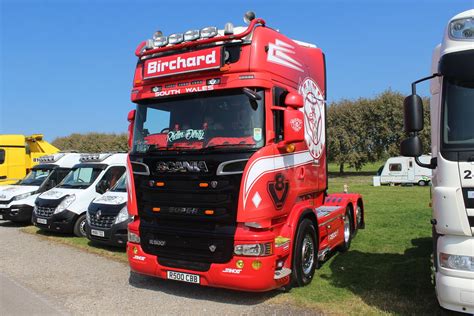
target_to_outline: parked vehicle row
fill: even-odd
[[[93,242],[108,243],[112,245],[125,246],[127,239],[126,225],[130,219],[126,207],[126,153],[81,154],[77,153],[59,153],[39,158],[39,162],[26,177],[15,184],[0,188],[0,219],[18,222],[31,222],[42,230],[71,234],[78,236],[89,237]]]

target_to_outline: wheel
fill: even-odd
[[[308,284],[312,281],[317,263],[317,255],[318,245],[316,237],[316,231],[313,222],[308,219],[303,219],[300,224],[296,235],[295,244],[293,250],[292,274],[291,278],[292,278],[291,284],[294,286],[304,286]]]
[[[351,207],[347,206],[345,215],[344,220],[344,241],[342,245],[339,248],[341,252],[346,252],[350,248],[352,237],[353,239],[354,229],[352,223],[353,223],[351,213]]]
[[[85,225],[86,223],[86,215],[85,213],[79,216],[79,217],[74,225],[74,230],[73,228],[74,235],[76,235],[78,237],[86,237]]]
[[[361,228],[362,226],[362,212],[363,212],[362,208],[360,204],[357,205],[356,214],[356,226],[357,228]]]
[[[422,180],[421,179],[418,183],[419,186],[425,186],[427,184],[426,181]]]

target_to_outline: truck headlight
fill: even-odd
[[[455,20],[450,23],[449,30],[449,34],[452,39],[474,39],[474,17],[468,17],[470,18],[466,18]]]
[[[129,220],[130,216],[129,217],[128,211],[126,207],[126,206],[122,208],[116,218],[114,223],[117,224],[118,224],[125,221]]]
[[[267,256],[272,254],[272,243],[260,243],[256,244],[247,244],[235,245],[234,248],[234,254],[238,255],[247,256]]]
[[[129,231],[128,234],[128,241],[130,242],[139,244],[140,242],[140,236],[137,234],[133,233]]]
[[[442,253],[440,253],[440,265],[445,268],[459,270],[470,271],[474,271],[474,257],[468,256],[457,255],[453,255]]]
[[[13,200],[15,201],[24,199],[32,195],[33,193],[34,192],[29,192],[27,193],[21,194],[14,197]]]
[[[73,194],[65,197],[56,208],[54,212],[54,214],[57,214],[63,211],[69,207],[75,200],[75,195]]]

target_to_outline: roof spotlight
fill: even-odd
[[[168,36],[168,40],[169,44],[178,44],[184,41],[184,37],[182,33],[176,33]]]
[[[206,27],[202,29],[201,29],[200,33],[202,38],[210,38],[216,36],[218,32],[217,29],[217,27]]]
[[[251,21],[255,19],[255,17],[256,17],[254,12],[252,11],[247,11],[244,16],[244,21],[246,24],[250,24]]]
[[[198,30],[189,30],[184,33],[184,41],[192,41],[198,39],[200,36],[200,31]]]
[[[234,27],[232,23],[229,22],[225,24],[224,31],[224,35],[232,35],[234,32]]]

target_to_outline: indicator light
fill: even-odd
[[[288,144],[286,147],[286,151],[289,153],[291,153],[295,151],[296,147],[294,144]]]
[[[252,268],[255,270],[259,270],[262,266],[262,262],[258,260],[254,260],[252,263]]]
[[[161,210],[161,208],[159,207],[153,207],[152,210],[154,212],[160,212]]]
[[[157,182],[156,185],[158,187],[164,187],[165,185],[165,183],[163,182]]]
[[[138,253],[138,250],[136,246],[134,246],[133,249],[133,253],[136,254]]]
[[[236,267],[242,269],[244,266],[244,261],[242,260],[238,260],[236,263]]]
[[[204,214],[205,213],[207,215],[213,215],[214,214],[214,210],[205,210]]]
[[[207,183],[201,183],[200,182],[199,187],[204,188],[210,187],[209,186],[209,184]]]

